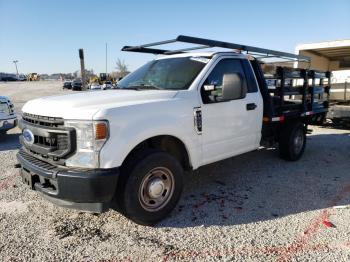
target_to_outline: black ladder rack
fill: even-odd
[[[290,53],[267,49],[251,46],[232,43],[214,40],[181,35],[174,39],[157,42],[135,46],[124,46],[121,51],[137,52],[154,54],[159,55],[159,54],[166,55],[184,53],[188,51],[217,47],[222,48],[233,49],[237,50],[241,52],[243,51],[259,57],[256,58],[277,58],[284,59],[292,61],[297,61],[310,62],[310,58],[305,56],[297,55]],[[162,49],[150,48],[151,47],[173,43],[177,42],[194,44],[197,46],[182,49],[172,50],[166,50]]]

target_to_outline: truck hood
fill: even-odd
[[[22,112],[37,115],[55,117],[60,117],[66,119],[74,119],[91,120],[96,113],[100,110],[145,103],[149,103],[159,101],[170,99],[177,95],[177,91],[159,90],[144,90],[140,91],[130,90],[110,90],[106,91],[95,91],[81,92],[73,94],[45,97],[29,101],[22,107]]]

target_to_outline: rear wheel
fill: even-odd
[[[173,209],[176,205],[181,195],[183,180],[182,182],[183,171],[179,162],[172,156],[166,152],[155,150],[147,150],[140,153],[135,157],[126,163],[126,166],[122,168],[122,176],[117,192],[117,199],[118,205],[125,216],[137,223],[145,225],[153,225],[167,216]]]
[[[295,161],[299,159],[304,152],[306,144],[306,129],[304,124],[300,122],[294,122],[286,125],[282,127],[279,139],[279,148],[280,156],[284,159],[290,161]]]

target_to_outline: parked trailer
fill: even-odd
[[[350,39],[348,40],[341,40],[298,45],[296,49],[297,53],[301,55],[308,55],[311,59],[309,68],[319,70],[328,70],[338,77],[332,77],[331,85],[332,87],[330,91],[329,98],[330,107],[327,116],[327,118],[332,120],[335,124],[341,124],[346,126],[350,126],[350,51]],[[299,62],[297,66],[308,66],[303,62]]]

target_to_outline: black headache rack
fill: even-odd
[[[310,63],[311,59],[309,57],[273,50],[251,46],[195,37],[180,35],[177,38],[168,40],[135,46],[123,46],[122,51],[146,53],[158,55],[168,55],[185,53],[193,50],[213,48],[222,48],[241,53],[244,52],[254,57],[253,59],[249,59],[255,73],[264,102],[264,124],[271,124],[282,122],[291,118],[302,118],[304,122],[312,124],[317,124],[322,122],[325,117],[328,110],[328,104],[331,72],[321,72],[313,70],[275,66],[275,72],[268,74],[264,74],[262,67],[269,64],[274,65],[279,63],[292,62],[303,62]],[[170,44],[173,43],[179,43],[194,44],[195,46],[180,49],[170,50],[154,48],[156,46]]]

